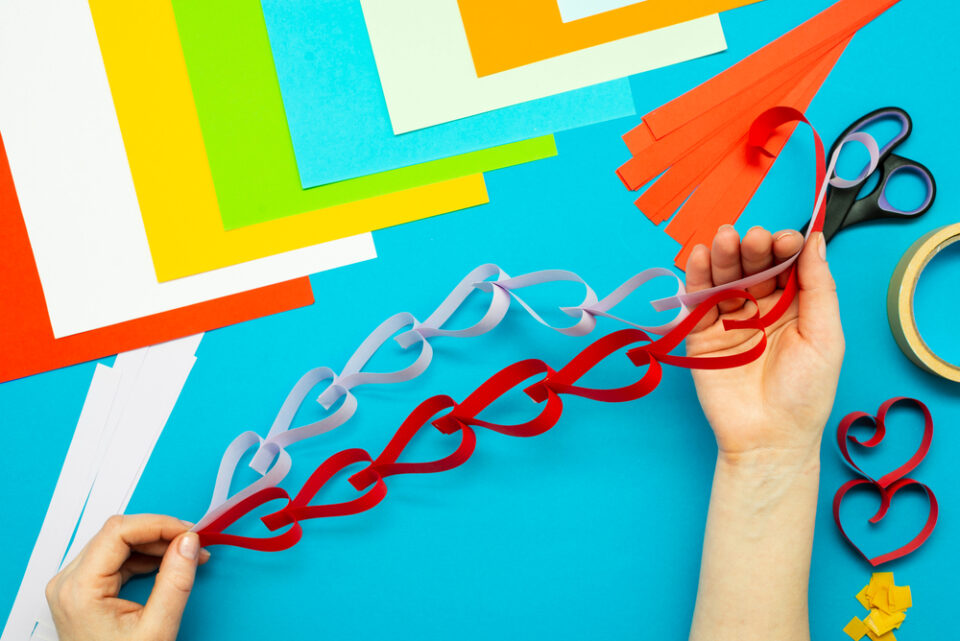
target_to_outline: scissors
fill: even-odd
[[[840,231],[857,224],[876,220],[887,219],[907,221],[918,217],[929,211],[936,197],[936,185],[933,175],[924,165],[897,155],[892,152],[911,135],[913,122],[907,112],[899,108],[889,107],[877,110],[859,119],[842,133],[832,147],[828,157],[832,158],[837,149],[850,134],[862,131],[872,124],[883,119],[893,119],[901,124],[900,132],[880,150],[878,166],[874,172],[869,172],[867,167],[856,179],[847,182],[850,186],[839,187],[832,184],[828,187],[826,212],[823,231],[827,243]],[[920,177],[926,189],[926,197],[920,206],[912,210],[901,210],[890,203],[886,196],[887,185],[897,172],[910,172]],[[876,187],[862,198],[858,198],[864,185],[874,173],[880,174]],[[802,231],[806,234],[806,226]]]

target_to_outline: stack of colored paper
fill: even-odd
[[[873,573],[869,583],[855,597],[871,613],[862,620],[855,616],[845,627],[843,631],[855,641],[859,641],[865,635],[872,641],[897,641],[892,630],[899,629],[906,617],[906,612],[912,605],[912,598],[910,586],[895,586],[893,572]]]
[[[662,0],[629,3],[579,2],[579,19],[563,23],[554,0],[519,8],[513,3],[440,0],[406,3],[377,0],[282,1],[94,0],[12,0],[0,6],[0,78],[6,98],[0,103],[2,234],[0,301],[17,301],[24,313],[4,320],[0,381],[176,338],[313,302],[305,275],[376,257],[370,231],[488,202],[482,173],[556,154],[552,133],[635,113],[627,75],[724,50],[725,42],[716,12],[756,0],[714,0],[679,9]],[[510,24],[523,33],[518,51],[489,60],[492,23]]]

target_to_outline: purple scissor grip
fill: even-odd
[[[912,125],[908,117],[902,110],[891,108],[889,109],[881,110],[867,117],[856,125],[855,131],[862,131],[871,125],[883,119],[894,119],[900,123],[900,132],[879,150],[882,158],[890,149],[902,142],[910,133]]]
[[[935,195],[935,186],[930,174],[919,166],[911,164],[906,164],[895,168],[887,176],[878,200],[878,206],[885,211],[892,213],[909,216],[917,215],[925,211],[930,205]],[[923,181],[927,195],[921,205],[912,210],[901,210],[890,203],[886,196],[886,192],[887,186],[895,174],[906,171],[917,176]]]

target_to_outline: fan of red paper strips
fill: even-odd
[[[757,300],[746,290],[732,289],[715,294],[697,307],[686,319],[670,332],[654,341],[642,330],[627,329],[605,336],[590,345],[557,371],[541,360],[527,360],[508,366],[484,382],[460,404],[448,396],[435,396],[423,402],[404,420],[382,453],[375,458],[364,450],[355,448],[337,452],[320,465],[292,500],[285,490],[276,486],[261,490],[241,501],[198,532],[202,546],[229,545],[264,551],[277,551],[290,548],[302,538],[302,520],[349,515],[370,510],[387,496],[386,478],[394,475],[435,473],[452,469],[468,461],[476,446],[475,428],[483,428],[518,437],[532,437],[546,432],[559,422],[563,409],[562,395],[572,395],[610,403],[634,401],[654,391],[662,377],[661,363],[691,369],[721,369],[741,366],[760,358],[766,346],[765,329],[777,321],[790,306],[799,288],[795,262],[783,291],[775,305],[762,316],[758,310],[748,319],[723,321],[725,330],[754,329],[762,333],[756,345],[740,353],[718,357],[690,357],[671,354],[709,311],[721,301],[731,299]],[[526,387],[527,396],[544,407],[536,418],[518,425],[503,425],[482,420],[476,417],[507,392],[542,374],[542,379]],[[639,380],[615,389],[592,389],[576,385],[580,379],[609,356],[625,348],[634,365],[647,368]],[[397,462],[408,442],[429,422],[444,435],[460,434],[460,441],[453,453],[439,460],[427,462]],[[769,155],[767,144],[780,125],[807,120],[802,113],[792,108],[779,107],[765,112],[753,124],[749,136],[754,162]],[[225,533],[226,529],[255,509],[274,500],[286,501],[285,507],[261,519],[272,532],[290,525],[289,529],[274,537],[250,537]],[[361,462],[366,466],[349,478],[352,485],[364,494],[348,502],[314,505],[311,500],[338,472]],[[826,179],[825,154],[821,140],[814,129],[817,169],[814,195],[817,200]],[[821,231],[825,209],[821,202],[810,228],[814,231]]]
[[[698,244],[709,245],[718,227],[736,222],[793,133],[793,125],[777,132],[767,147],[771,155],[753,163],[746,134],[758,115],[775,106],[788,106],[805,112],[855,33],[899,0],[841,0],[828,9],[703,84],[643,117],[643,122],[622,137],[634,157],[616,171],[628,189],[636,191],[662,174],[636,201],[637,207],[656,225],[674,216],[664,231],[683,246],[674,262],[683,269],[692,250]]]

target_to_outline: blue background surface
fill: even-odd
[[[262,4],[302,184],[307,188],[456,155],[634,114],[628,79],[621,79],[560,94],[416,131],[394,135],[359,0],[329,0],[299,2],[264,0]]]
[[[219,547],[200,575],[180,636],[185,639],[370,638],[379,634],[394,639],[686,639],[695,597],[700,548],[716,449],[686,371],[669,370],[656,393],[635,403],[614,406],[571,399],[561,423],[547,435],[521,441],[482,431],[473,460],[443,475],[391,479],[389,498],[366,515],[305,524],[305,540],[291,550],[273,555]],[[390,314],[408,310],[423,319],[469,268],[494,261],[513,274],[552,267],[576,270],[602,295],[643,267],[671,264],[677,246],[638,212],[613,171],[629,156],[619,136],[638,122],[633,117],[557,135],[559,157],[489,174],[490,205],[376,233],[381,259],[315,276],[316,306],[208,333],[199,348],[197,363],[130,504],[129,512],[157,511],[195,520],[205,511],[221,451],[238,432],[253,428],[264,435],[285,394],[302,373],[318,364],[339,368],[369,331]],[[843,639],[843,624],[863,611],[853,598],[872,570],[841,540],[829,514],[833,492],[852,475],[841,463],[831,436],[840,417],[853,410],[871,411],[892,395],[916,396],[929,404],[937,426],[931,453],[913,476],[935,488],[942,510],[936,533],[919,552],[886,567],[912,587],[915,605],[897,636],[902,641],[938,638],[954,607],[951,568],[960,488],[951,477],[960,443],[960,386],[929,376],[905,359],[890,335],[884,305],[889,278],[901,254],[921,233],[960,220],[955,130],[958,89],[954,40],[960,8],[948,0],[905,0],[859,33],[808,113],[827,142],[857,117],[880,106],[901,105],[914,116],[915,134],[899,151],[926,164],[939,180],[939,200],[928,216],[906,227],[880,224],[843,232],[828,250],[840,292],[848,348],[837,400],[826,436],[810,595],[814,639]],[[87,364],[0,386],[0,420],[11,443],[4,470],[3,505],[13,518],[4,531],[0,573],[0,611],[6,613],[13,600],[95,366]],[[292,448],[296,466],[286,486],[296,488],[313,467],[334,451],[355,445],[378,452],[396,425],[420,400],[440,392],[460,398],[501,366],[531,356],[562,364],[592,339],[563,338],[513,309],[505,324],[484,338],[435,340],[436,360],[424,377],[402,385],[357,390],[361,406],[355,421],[328,436]],[[631,79],[638,113],[644,113],[706,79],[830,4],[826,1],[769,0],[722,15],[730,51]],[[813,175],[809,135],[801,129],[738,224],[741,232],[758,223],[775,229],[799,225],[808,217]],[[944,357],[960,362],[955,320],[960,304],[941,293],[956,291],[960,251],[949,250],[932,263],[917,295],[918,318],[929,341]],[[850,531],[873,553],[906,541],[927,512],[922,498],[906,496],[872,535],[862,523],[876,507],[866,494],[844,504]],[[906,410],[892,415],[887,448],[865,459],[869,470],[892,470],[918,442],[921,426]],[[577,288],[556,287],[532,297],[541,304],[580,302]],[[411,458],[445,450],[441,438],[427,433],[411,450]],[[612,383],[630,375],[630,366],[614,363],[590,382]],[[494,418],[509,420],[530,409],[519,400]],[[644,316],[641,300],[654,289],[642,291],[625,315]],[[125,595],[144,599],[151,582],[139,581]],[[385,367],[405,362],[399,350],[373,363]]]

